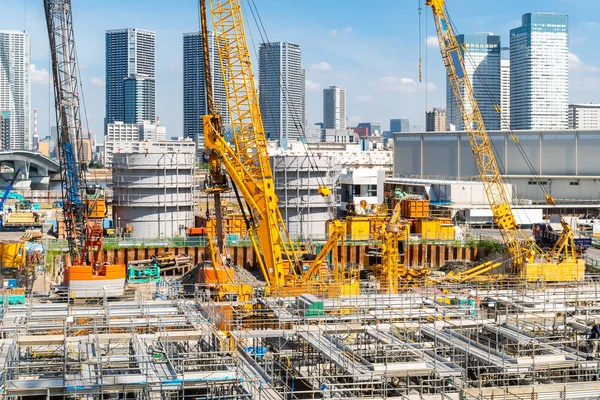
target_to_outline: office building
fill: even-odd
[[[323,123],[325,129],[346,129],[346,90],[338,86],[331,86],[323,90]]]
[[[145,120],[150,121],[155,121],[156,38],[155,32],[133,28],[113,30],[106,31],[106,110],[105,125],[118,121],[126,123],[140,123]]]
[[[382,134],[381,125],[380,123],[374,122],[369,122],[365,123],[359,123],[357,127],[360,128],[367,128],[368,130],[368,136],[379,136]]]
[[[204,138],[202,116],[207,115],[207,98],[204,71],[204,61],[202,37],[200,32],[183,34],[183,137],[193,139],[198,148],[198,153],[204,149]],[[209,32],[208,43],[213,99],[224,124],[229,124],[229,113],[221,66],[213,32]]]
[[[302,135],[305,118],[305,71],[302,67],[300,46],[296,44],[283,42],[274,42],[270,43],[261,43],[259,50],[259,101],[265,132],[269,139],[279,140],[281,147],[287,147],[287,143],[298,140]]]
[[[522,16],[522,26],[510,31],[510,54],[511,128],[515,130],[553,130],[566,129],[568,125],[569,73],[568,16],[563,14],[543,13],[529,13]]]
[[[569,129],[586,130],[600,130],[600,104],[570,104],[568,110],[568,119]]]
[[[438,108],[432,108],[434,110],[426,112],[426,132],[436,132],[445,131],[447,126],[447,118],[446,109]]]
[[[502,130],[510,130],[510,59],[501,59],[501,110],[502,108],[501,117],[501,122],[500,120]]]
[[[0,110],[10,112],[9,124],[10,124],[8,135],[4,143],[6,149],[30,149],[32,145],[32,137],[30,127],[30,65],[31,55],[29,34],[21,31],[0,30]]]
[[[500,129],[500,116],[495,107],[500,104],[501,92],[501,55],[500,36],[489,33],[479,33],[477,34],[462,34],[457,36],[457,40],[462,50],[466,72],[469,78],[486,127],[495,130]],[[448,78],[446,79],[447,124],[452,125],[457,130],[464,130],[462,118],[456,102],[455,94]],[[472,104],[465,97],[465,93],[463,89],[460,94],[467,114],[472,112]]]
[[[390,122],[390,138],[392,133],[401,133],[410,132],[410,121],[407,119],[391,119]]]

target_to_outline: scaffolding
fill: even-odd
[[[4,399],[94,399],[117,398],[186,400],[207,399],[407,399],[578,399],[594,398],[600,390],[600,358],[589,353],[589,323],[600,318],[600,282],[592,280],[564,285],[527,284],[516,281],[425,284],[400,294],[367,294],[353,297],[315,298],[320,306],[309,309],[297,298],[255,298],[248,302],[210,300],[209,289],[195,284],[158,300],[141,290],[135,297],[116,299],[106,298],[81,302],[58,297],[28,297],[25,304],[4,304],[0,334],[0,390]]]

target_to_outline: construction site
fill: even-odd
[[[81,155],[82,129],[80,86],[71,0],[44,0],[54,84],[62,199],[47,210],[34,209],[0,218],[0,267],[3,277],[0,292],[0,398],[19,400],[80,400],[105,399],[192,400],[216,399],[285,400],[334,398],[345,399],[451,400],[598,399],[600,391],[600,277],[593,234],[585,235],[563,215],[533,225],[531,235],[516,218],[518,201],[505,182],[465,68],[465,60],[443,0],[424,1],[432,13],[447,81],[455,94],[477,170],[481,196],[493,218],[486,235],[465,232],[448,208],[440,207],[404,180],[401,186],[387,185],[381,204],[367,205],[366,201],[349,201],[343,216],[329,214],[340,172],[329,158],[290,155],[276,160],[269,156],[240,0],[198,1],[207,107],[203,117],[205,171],[200,185],[196,182],[194,154],[165,149],[155,152],[114,154],[111,200],[102,189],[91,184]],[[224,80],[231,130],[226,130],[212,92],[214,78]],[[209,58],[209,26],[223,77],[216,77]],[[56,239],[36,228],[42,215],[56,222]],[[368,179],[367,186],[346,191],[378,198]],[[0,200],[0,213],[21,170],[17,170]],[[316,215],[318,230],[302,218],[306,208]],[[539,184],[549,208],[558,202]],[[199,204],[205,207],[203,215],[194,214]],[[104,225],[110,213],[115,226]],[[301,235],[289,234],[293,226]]]

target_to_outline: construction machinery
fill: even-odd
[[[126,265],[110,265],[102,263],[101,257],[103,229],[101,223],[102,219],[92,218],[103,214],[104,197],[93,195],[98,192],[88,187],[85,176],[85,160],[83,159],[82,132],[80,113],[80,90],[78,76],[78,69],[71,5],[71,0],[44,0],[44,6],[50,45],[54,86],[56,117],[58,132],[58,150],[60,166],[63,200],[62,206],[66,238],[68,243],[68,253],[65,257],[63,279],[73,296],[84,297],[95,297],[108,294],[112,296],[123,294],[126,275]]]
[[[328,254],[321,254],[309,264],[308,273],[303,273],[303,265],[307,264],[298,257],[279,210],[272,171],[267,151],[267,143],[262,121],[251,63],[250,54],[243,23],[240,0],[209,0],[213,26],[229,109],[233,146],[226,141],[221,124],[221,118],[216,112],[213,101],[208,113],[203,119],[206,155],[208,159],[210,178],[205,188],[215,195],[216,220],[220,219],[220,209],[217,195],[229,188],[228,175],[239,202],[243,199],[246,205],[242,209],[258,264],[266,283],[265,293],[288,296],[306,293],[321,293],[325,291],[331,296],[337,287],[337,293],[358,294],[359,286],[357,272],[348,273],[342,259],[332,268],[337,272],[334,283],[326,283],[320,276],[318,265]],[[200,0],[205,59],[208,60],[207,17],[206,0]],[[205,77],[208,96],[211,87],[209,63],[205,60]],[[217,251],[221,252],[223,240],[222,230],[217,228]],[[318,193],[326,197],[329,193],[329,188],[320,187]],[[322,251],[336,248],[328,244]]]
[[[445,10],[445,0],[426,0],[426,4],[432,9],[439,44],[448,79],[453,91],[464,126],[494,219],[513,262],[512,272],[525,281],[577,281],[583,279],[585,270],[584,261],[576,255],[572,230],[564,229],[562,233],[563,237],[557,241],[557,246],[550,252],[543,251],[528,234],[519,227],[511,208],[511,203],[506,191],[497,160],[475,96],[471,81],[465,67],[463,51],[456,38],[454,30]],[[547,200],[551,205],[555,201],[547,194]],[[517,137],[513,135],[513,140],[518,143]]]
[[[4,228],[3,227],[4,219],[3,213],[4,209],[4,204],[12,190],[13,186],[22,170],[20,168],[15,171],[15,172],[13,177],[9,183],[8,187],[7,188],[4,192],[1,199],[0,200],[0,229]]]

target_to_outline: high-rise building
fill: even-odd
[[[0,110],[0,150],[8,149],[7,142],[10,137],[10,123],[11,115],[10,111],[3,110],[5,111]]]
[[[447,116],[446,109],[438,108],[433,108],[433,111],[426,111],[426,132],[435,132],[446,131],[447,123]]]
[[[30,65],[31,55],[29,34],[19,31],[0,30],[0,110],[10,111],[10,131],[5,143],[9,149],[30,149],[32,145],[32,136],[30,128]]]
[[[600,104],[569,104],[568,124],[568,128],[580,130],[592,129],[596,130],[600,129]]]
[[[462,50],[466,72],[470,80],[486,127],[491,130],[500,130],[500,116],[496,110],[495,106],[500,104],[501,92],[500,84],[501,78],[501,55],[500,36],[489,33],[478,33],[476,34],[462,34],[457,36],[457,40]],[[453,89],[447,77],[446,88],[447,116],[447,123],[454,126],[456,130],[464,130],[462,118],[458,108]],[[471,102],[465,102],[464,106],[467,112],[471,112]],[[464,98],[464,91],[459,95]]]
[[[296,44],[283,42],[273,42],[271,43],[261,43],[259,50],[259,101],[265,132],[270,139],[279,140],[282,147],[286,147],[288,142],[298,140],[302,135],[305,118],[305,71],[302,67],[301,52],[300,46]]]
[[[183,136],[195,140],[199,153],[204,147],[204,138],[202,116],[207,114],[207,102],[204,72],[204,62],[202,36],[200,32],[183,34]],[[224,124],[229,124],[229,112],[220,61],[217,52],[214,33],[209,31],[208,42],[213,99]]]
[[[407,119],[391,119],[390,122],[390,132],[391,134],[396,133],[401,133],[410,132],[410,121]]]
[[[367,128],[368,130],[368,136],[379,136],[382,134],[381,125],[380,123],[374,122],[369,122],[365,123],[359,123],[357,127],[360,128]]]
[[[566,129],[568,125],[569,71],[568,26],[568,16],[563,14],[543,13],[530,13],[522,15],[522,26],[510,31],[510,54],[511,126],[512,130],[551,130]]]
[[[323,121],[325,129],[346,129],[346,90],[338,86],[331,86],[323,90]]]
[[[155,90],[156,68],[156,32],[134,28],[112,30],[106,31],[106,106],[105,125],[118,121],[129,123],[140,123],[145,120],[150,121],[155,121]]]
[[[501,130],[510,130],[510,59],[501,59],[501,110],[502,108],[501,117]]]

